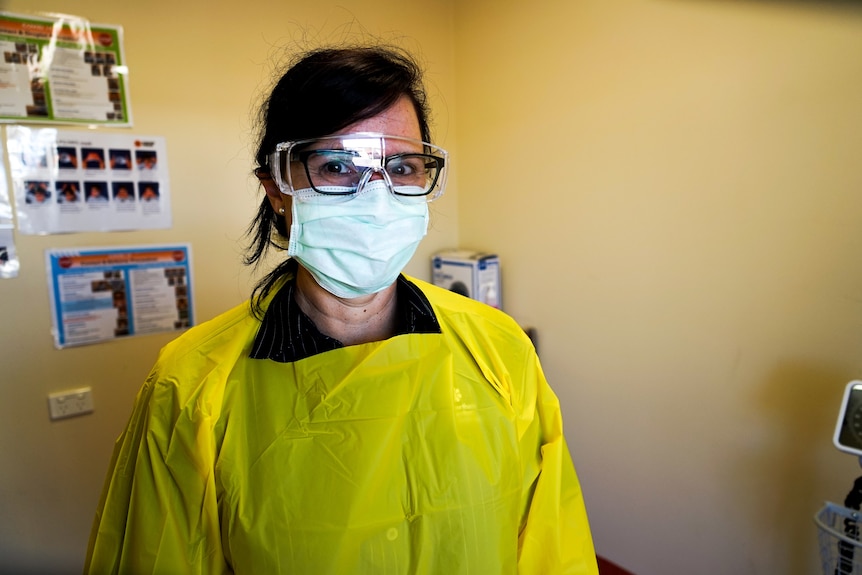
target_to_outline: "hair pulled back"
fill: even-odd
[[[414,103],[422,139],[430,142],[427,99],[422,82],[422,72],[415,60],[399,47],[375,46],[321,48],[299,55],[280,78],[260,108],[258,122],[260,128],[256,154],[257,170],[268,171],[268,157],[279,142],[328,136],[357,122],[376,116],[390,107],[404,95]],[[247,231],[250,241],[244,261],[248,265],[258,265],[271,247],[285,249],[272,241],[273,232],[287,238],[284,219],[274,212],[268,199],[264,197]],[[277,281],[290,267],[288,260],[281,263],[256,285],[251,298],[252,311],[259,317],[262,313],[260,303],[270,292]]]

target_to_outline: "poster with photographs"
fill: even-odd
[[[59,249],[46,250],[46,257],[52,317],[52,330],[57,348],[97,343],[144,334],[182,330],[194,324],[192,300],[191,256],[189,244],[113,248]]]
[[[119,26],[97,25],[79,17],[57,14],[49,17],[25,16],[0,12],[0,122],[96,124],[118,126],[132,126],[128,80],[128,70],[124,60],[122,30]]]
[[[19,231],[25,234],[45,234],[94,231],[117,231],[171,228],[170,190],[167,162],[166,143],[163,137],[145,136],[107,132],[58,130],[54,128],[32,128],[10,125],[7,129],[7,146]]]

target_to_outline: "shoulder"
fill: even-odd
[[[486,304],[412,277],[408,279],[422,291],[434,309],[443,331],[456,333],[461,337],[476,338],[499,344],[532,351],[532,343],[521,326],[510,316],[501,310],[492,307]]]
[[[166,345],[160,352],[160,357],[181,357],[197,353],[208,353],[225,346],[234,347],[241,346],[248,335],[253,339],[260,322],[252,315],[247,301],[211,319],[191,328],[177,338]]]
[[[496,324],[505,329],[517,329],[518,325],[512,317],[500,310],[478,301],[421,280],[409,277],[409,281],[418,287],[428,299],[436,311],[442,312],[447,319],[457,318]]]
[[[462,367],[473,366],[481,372],[483,380],[490,384],[519,417],[530,418],[538,389],[544,379],[539,360],[532,342],[524,330],[512,317],[500,310],[483,303],[428,283],[410,278],[413,283],[424,293],[435,312],[443,334],[456,362],[465,361]]]
[[[147,385],[153,387],[153,393],[160,395],[166,393],[183,403],[202,391],[202,386],[222,386],[230,372],[239,360],[248,354],[260,323],[252,314],[247,301],[210,320],[191,328],[161,349],[157,360],[147,380]]]

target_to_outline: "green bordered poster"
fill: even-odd
[[[123,53],[122,27],[92,24],[85,19],[69,15],[25,16],[0,12],[0,122],[15,123],[61,123],[126,127],[132,125],[128,84],[128,72]]]

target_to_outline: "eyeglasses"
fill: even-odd
[[[330,196],[342,196],[347,200],[362,189],[378,173],[394,195],[405,200],[412,198],[430,202],[442,195],[445,185],[448,154],[443,148],[416,139],[373,133],[358,133],[279,143],[269,159],[271,175],[282,193],[307,198],[310,192]]]

